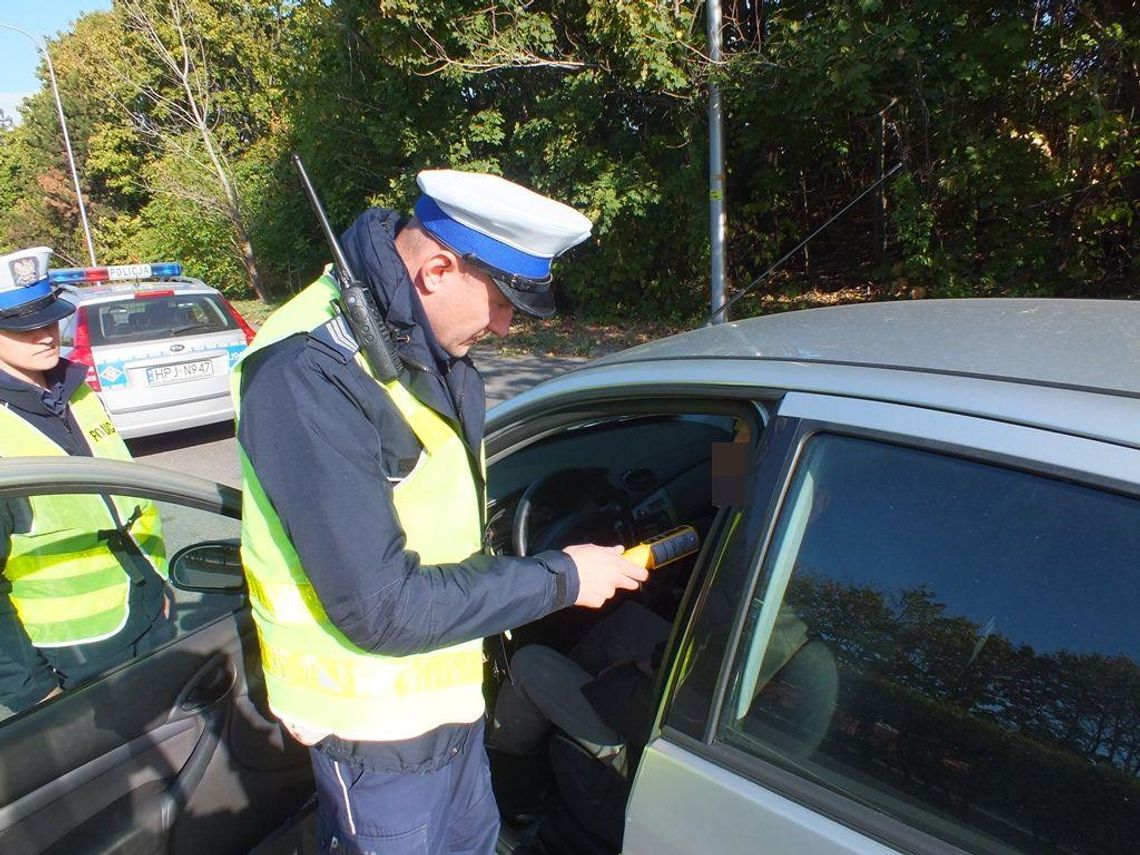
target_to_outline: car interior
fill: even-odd
[[[127,300],[117,303],[96,304],[93,313],[97,323],[93,331],[93,344],[123,344],[158,338],[165,338],[201,332],[215,332],[231,329],[235,326],[209,295],[192,295],[149,297],[143,300]]]
[[[603,411],[570,414],[530,428],[530,437],[510,437],[509,453],[490,451],[488,547],[496,554],[525,555],[584,542],[631,547],[683,525],[692,526],[703,543],[719,509],[714,502],[714,450],[735,444],[753,450],[767,420],[767,413],[750,403],[657,403],[643,407],[624,404],[619,415]],[[504,819],[503,839],[509,852],[620,852],[622,818],[640,746],[630,744],[621,763],[601,762],[575,736],[554,729],[545,750],[524,758],[490,750],[493,783]],[[632,602],[673,623],[699,558],[699,551],[654,570],[640,590],[621,592],[602,609],[567,609],[489,641],[488,710],[494,710],[498,688],[511,678],[511,656],[528,645],[541,644],[566,655],[596,625]],[[614,713],[603,705],[607,671],[598,675],[594,704],[603,718]],[[642,726],[648,732],[655,704],[645,704]],[[656,680],[647,680],[656,696]]]

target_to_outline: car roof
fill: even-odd
[[[788,312],[698,329],[603,358],[598,364],[620,364],[667,359],[736,358],[835,364],[959,375],[1140,397],[1140,302],[1100,300],[1012,299],[993,298],[870,303]]]
[[[187,277],[151,280],[122,280],[112,283],[82,286],[72,285],[64,287],[65,294],[78,304],[107,301],[130,296],[137,291],[156,290],[171,290],[177,293],[218,293],[217,289],[207,285],[200,280]]]

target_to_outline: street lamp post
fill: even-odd
[[[73,151],[71,145],[50,53],[43,41],[25,30],[10,24],[0,22],[0,27],[17,32],[29,38],[43,54],[47,62],[50,82],[61,127],[70,170],[73,181],[90,260],[93,267],[97,265],[96,257],[84,201],[80,185]]]

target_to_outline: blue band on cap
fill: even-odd
[[[544,279],[550,275],[551,259],[525,253],[460,223],[448,216],[433,199],[424,194],[416,204],[415,215],[426,230],[456,252],[471,254],[486,264],[501,271],[530,279]]]
[[[14,308],[50,296],[55,291],[50,281],[45,278],[31,285],[0,292],[0,311]]]

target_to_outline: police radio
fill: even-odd
[[[294,153],[291,158],[298,171],[303,187],[321,226],[331,251],[341,295],[338,303],[352,333],[368,360],[378,380],[385,383],[406,378],[407,373],[385,321],[381,316],[371,292],[351,271],[346,258],[299,156]]]

